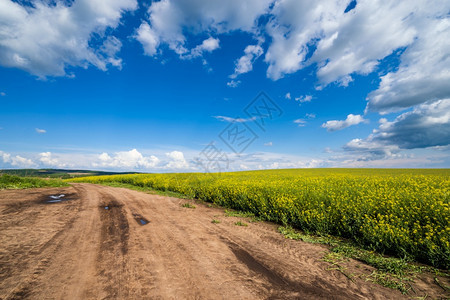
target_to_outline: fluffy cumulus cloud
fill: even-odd
[[[135,149],[128,151],[123,151],[117,152],[112,156],[105,152],[99,155],[98,158],[99,162],[93,164],[96,166],[112,168],[126,169],[148,169],[156,167],[160,161],[157,157],[152,155],[147,157],[143,156],[140,152]]]
[[[202,43],[191,50],[191,55],[195,57],[200,56],[205,52],[211,52],[219,48],[220,47],[219,43],[220,43],[219,39],[211,37],[208,37],[210,38],[204,40]]]
[[[357,115],[349,114],[345,120],[334,120],[326,121],[328,122],[322,124],[322,128],[326,128],[328,132],[329,131],[334,131],[341,130],[350,126],[356,125],[361,123],[363,122],[367,122],[361,115]]]
[[[235,64],[235,68],[234,73],[229,77],[233,79],[237,77],[238,75],[250,72],[253,68],[253,64],[256,59],[260,57],[263,53],[263,48],[259,45],[248,45],[245,49],[244,51],[244,55],[237,60]]]
[[[136,39],[142,43],[145,54],[152,56],[156,54],[161,45],[167,45],[169,48],[182,57],[190,54],[194,54],[199,47],[209,47],[209,52],[218,48],[218,39],[209,40],[207,44],[204,43],[189,50],[186,45],[187,39],[185,33],[186,30],[193,34],[209,34],[213,33],[218,34],[225,33],[236,30],[241,30],[250,32],[255,30],[257,18],[266,13],[272,0],[250,0],[246,1],[234,0],[229,1],[211,0],[196,0],[192,1],[176,0],[162,0],[151,4],[148,10],[148,19],[141,24],[136,33]]]
[[[345,145],[345,150],[357,153],[365,153],[368,159],[391,157],[406,149],[416,149],[433,147],[438,148],[446,147],[450,145],[450,99],[444,99],[428,104],[424,104],[420,105],[411,111],[400,115],[391,122],[384,118],[380,119],[380,126],[371,135],[364,139],[354,139]]]
[[[445,99],[427,104],[421,104],[412,111],[404,113],[399,116],[393,121],[389,123],[385,118],[381,119],[379,129],[374,131],[373,135],[367,140],[371,141],[375,141],[387,144],[392,144],[396,145],[400,148],[405,149],[424,148],[438,146],[446,146],[450,145],[450,99]]]
[[[60,162],[58,158],[54,157],[52,153],[50,152],[44,152],[39,154],[39,160],[43,166],[49,167],[53,167],[62,168],[67,167],[67,164],[65,163]]]
[[[105,35],[107,29],[117,27],[124,11],[133,10],[138,6],[136,0],[113,0],[109,1],[95,0],[76,0],[68,4],[64,1],[30,1],[30,5],[23,5],[16,1],[6,0],[0,0],[0,65],[7,67],[13,67],[21,69],[42,78],[49,76],[65,76],[67,66],[76,66],[87,67],[91,65],[105,71],[108,65],[121,66],[121,60],[115,57],[121,46],[121,42],[114,37]],[[97,42],[102,46],[95,48],[91,47],[90,43],[95,35],[104,39]]]
[[[426,11],[417,11],[416,14],[423,17],[411,16],[417,23],[418,34],[412,45],[405,50],[401,56],[401,62],[399,67],[396,71],[390,72],[381,77],[381,81],[378,89],[370,93],[368,97],[368,110],[384,113],[401,110],[412,106],[430,101],[434,101],[447,98],[450,98],[450,57],[449,53],[450,45],[450,39],[445,37],[450,36],[450,19],[448,13],[450,10],[450,3],[446,7],[442,7],[441,15]]]
[[[166,153],[166,155],[169,159],[169,161],[166,166],[166,168],[173,170],[188,169],[189,165],[185,159],[183,152],[179,151],[174,151]]]
[[[160,172],[177,171],[185,171],[194,170],[187,161],[183,152],[175,150],[170,152],[159,152],[161,159],[154,155],[144,155],[136,149],[126,151],[122,151],[111,153],[104,152],[99,154],[91,153],[79,154],[81,153],[54,153],[50,152],[34,153],[29,153],[23,156],[0,151],[0,168],[55,168],[88,169],[120,171],[139,171],[143,172],[154,171]]]
[[[30,168],[35,167],[38,165],[30,159],[29,158],[25,158],[19,155],[15,155],[15,156],[5,152],[1,151],[0,152],[0,159],[2,160],[3,166],[9,167],[20,168]]]
[[[266,26],[266,32],[271,37],[272,41],[265,56],[265,60],[269,65],[267,72],[268,77],[276,80],[282,77],[286,74],[293,73],[304,67],[309,48],[308,44],[319,37],[324,28],[333,20],[337,20],[337,15],[345,4],[343,1],[305,1],[285,0],[276,2],[271,12],[273,17]]]
[[[282,77],[286,74],[293,73],[313,63],[317,64],[317,75],[321,84],[325,85],[336,81],[345,86],[352,81],[352,73],[367,74],[373,71],[378,64],[380,60],[391,54],[394,50],[410,45],[417,37],[417,30],[410,19],[419,7],[427,5],[419,0],[415,3],[394,1],[357,1],[356,8],[346,12],[350,0],[324,0],[309,2],[291,0],[277,1],[272,11],[274,17],[267,25],[267,33],[271,36],[272,41],[266,54],[265,60],[269,65],[267,73],[270,78],[277,79]],[[436,11],[441,8],[436,6]]]

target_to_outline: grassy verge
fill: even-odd
[[[68,184],[58,179],[47,179],[49,180],[39,178],[29,177],[20,177],[14,175],[2,174],[0,177],[0,189],[25,189],[30,188],[53,187],[59,187],[68,186]]]
[[[225,210],[225,216],[228,217],[233,217],[248,218],[250,222],[255,222],[262,221],[264,220],[260,217],[254,216],[256,215],[250,212],[247,212],[231,210]]]
[[[443,286],[440,282],[437,276],[446,277],[450,277],[450,273],[431,267],[418,265],[406,258],[399,258],[384,256],[376,252],[364,249],[355,244],[352,241],[330,236],[317,236],[303,233],[288,226],[279,226],[278,231],[288,239],[299,240],[311,243],[316,243],[330,246],[330,251],[324,255],[323,260],[330,264],[329,270],[338,270],[352,281],[354,277],[359,277],[369,281],[375,282],[386,287],[398,290],[404,294],[408,294],[413,288],[411,284],[417,276],[419,274],[425,271],[434,275],[435,283],[448,292],[450,287]],[[373,272],[369,274],[358,272],[349,273],[345,266],[348,262],[349,258],[362,262],[375,268]]]
[[[172,197],[183,199],[192,199],[192,198],[183,194],[166,190],[167,191],[161,190],[157,190],[151,189],[147,187],[142,187],[130,184],[123,183],[117,182],[102,182],[97,184],[114,187],[125,188],[138,191],[143,192],[150,194]],[[72,181],[67,181],[70,182]]]

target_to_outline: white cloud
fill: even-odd
[[[231,122],[229,123],[237,122],[241,123],[248,122],[256,120],[256,117],[248,118],[235,118],[224,116],[215,116],[213,117],[221,121]]]
[[[450,99],[444,99],[428,104],[424,104],[420,105],[411,111],[399,115],[394,121],[390,122],[384,118],[380,119],[380,126],[367,138],[363,140],[353,140],[346,145],[348,149],[361,148],[372,149],[373,147],[384,148],[410,149],[434,147],[439,147],[450,145]]]
[[[247,166],[244,164],[240,164],[240,167],[239,165],[240,169],[244,170],[248,170],[249,169],[248,166]]]
[[[85,67],[92,65],[102,70],[106,70],[108,65],[121,66],[121,60],[115,57],[121,45],[116,38],[104,34],[111,28],[116,28],[124,11],[133,10],[138,6],[136,0],[113,0],[109,1],[97,0],[76,0],[70,5],[61,1],[51,4],[46,1],[32,1],[32,6],[27,6],[8,0],[0,0],[0,65],[7,67],[14,67],[24,70],[41,78],[49,76],[66,76],[66,68],[70,66]],[[95,49],[90,42],[97,38],[104,41],[103,45]]]
[[[101,154],[100,153],[99,157],[98,157],[101,162],[106,162],[104,163],[111,162],[113,160],[109,154],[105,152]]]
[[[273,146],[273,142],[268,142],[263,144],[265,145],[263,146],[268,146],[269,147]]]
[[[289,168],[308,168],[321,167],[326,166],[327,162],[321,158],[315,158],[284,154],[280,153],[262,152],[240,155],[238,161],[230,167],[234,170],[238,170],[240,166],[235,164],[238,162],[245,165],[250,169],[254,170],[259,169],[266,169]]]
[[[410,22],[410,16],[418,9],[419,2],[377,1],[358,1],[354,10],[347,14],[338,13],[337,17],[339,21],[324,28],[325,34],[317,45],[317,49],[311,60],[320,64],[317,75],[322,83],[326,85],[331,82],[340,81],[343,86],[347,86],[352,79],[351,74],[356,73],[365,75],[373,71],[381,59],[391,54],[394,50],[410,45],[417,35],[417,31]]]
[[[307,122],[308,123],[306,119],[302,118],[300,118],[293,121],[293,122],[299,126],[297,127],[302,127],[306,126]],[[315,118],[315,114],[308,114],[308,113],[304,116],[308,119],[310,119]]]
[[[381,81],[378,88],[368,95],[368,110],[384,113],[401,110],[412,106],[430,101],[435,101],[441,99],[450,98],[450,39],[445,37],[450,35],[450,20],[448,16],[434,19],[430,16],[426,19],[415,20],[417,23],[418,35],[410,47],[407,48],[401,56],[401,62],[399,67],[396,71],[390,72],[381,77]],[[450,10],[450,6],[440,12],[443,13]],[[417,12],[420,16],[424,12]],[[419,18],[414,15],[414,19]]]
[[[290,100],[291,99],[291,95],[289,91],[287,94],[286,92],[285,98]]]
[[[46,133],[46,130],[44,129],[35,128],[35,131],[40,134],[42,134]]]
[[[356,158],[357,156],[359,161],[365,161],[379,159],[383,159],[387,157],[392,157],[400,151],[399,147],[395,145],[386,145],[378,141],[373,141],[371,137],[370,139],[354,139],[347,143],[344,148],[347,152],[351,152],[356,153],[355,156]]]
[[[272,163],[269,167],[269,169],[278,169],[279,167],[279,163],[277,162]]]
[[[122,68],[122,59],[117,57],[117,53],[119,53],[122,46],[122,44],[120,40],[113,36],[109,36],[104,42],[100,49],[105,54],[106,58],[105,58],[108,63],[117,68],[120,69]]]
[[[1,97],[6,96],[6,93],[4,92],[0,92],[0,96],[3,96]]]
[[[136,35],[136,39],[142,43],[146,54],[150,56],[156,54],[159,47],[163,44],[167,45],[171,50],[181,56],[191,53],[186,47],[186,31],[194,35],[206,33],[212,33],[219,34],[239,30],[250,32],[255,30],[257,18],[266,12],[272,0],[250,0],[245,2],[238,0],[223,1],[219,0],[196,0],[192,1],[174,0],[161,0],[163,1],[153,2],[148,10],[148,19],[142,23]]]
[[[204,52],[211,52],[219,48],[219,39],[211,37],[209,37],[209,38],[203,41],[202,43],[191,50],[191,54],[193,57],[202,56]]]
[[[46,167],[51,167],[64,168],[68,166],[66,163],[64,163],[60,162],[58,158],[54,157],[52,153],[50,152],[44,152],[39,154],[39,161]]]
[[[282,77],[286,74],[293,73],[297,71],[305,66],[305,60],[308,53],[308,44],[314,39],[319,38],[323,29],[332,19],[337,20],[336,16],[341,8],[343,4],[338,1],[314,1],[314,2],[290,0],[276,1],[271,12],[274,17],[269,21],[266,27],[267,34],[271,37],[272,41],[265,55],[265,60],[269,65],[267,72],[268,77],[276,80]]]
[[[0,151],[0,156],[2,159],[4,163],[9,163],[11,160],[11,155],[8,153],[6,153],[2,151]]]
[[[245,48],[244,53],[244,55],[238,59],[235,63],[235,69],[233,74],[229,76],[230,78],[234,79],[241,74],[247,73],[251,71],[253,68],[253,63],[263,54],[263,50],[261,46],[259,45],[249,45]]]
[[[30,159],[25,158],[18,155],[15,155],[17,156],[11,158],[11,165],[15,167],[23,168],[34,167],[38,165],[35,163]]]
[[[268,74],[270,78],[277,79],[282,77],[286,74],[293,73],[312,63],[317,63],[319,81],[325,85],[337,81],[346,86],[352,80],[351,73],[367,74],[373,71],[379,61],[397,49],[411,44],[416,36],[416,30],[409,21],[408,17],[416,11],[420,5],[424,6],[424,2],[408,3],[393,1],[358,1],[356,7],[348,13],[344,13],[346,7],[350,1],[332,0],[324,0],[312,2],[302,2],[293,0],[277,1],[272,11],[274,18],[267,24],[267,31],[273,41],[266,54],[265,60],[269,63]],[[310,59],[307,58],[312,44],[317,46]]]
[[[101,166],[101,167],[118,168],[125,169],[123,168],[134,169],[147,169],[156,167],[160,162],[157,157],[152,155],[147,157],[143,156],[140,152],[135,149],[128,151],[123,151],[117,152],[112,156],[105,152],[98,156],[99,163],[94,163],[94,167]]]
[[[445,150],[450,144],[450,99],[436,101],[432,103],[420,105],[409,112],[404,113],[395,118],[395,120],[391,122],[384,118],[381,118],[379,128],[375,130],[366,139],[354,139],[347,143],[344,147],[345,152],[351,156],[346,159],[340,158],[341,164],[353,167],[367,166],[378,167],[388,166],[395,167],[410,167],[414,166],[421,167],[434,165],[443,167],[443,163],[449,159],[448,155],[434,155],[428,151],[423,157],[416,157],[412,154],[408,154],[413,149],[433,149],[436,151]]]
[[[349,114],[346,119],[347,120],[334,120],[326,121],[328,122],[322,124],[322,127],[328,129],[326,130],[331,132],[334,131],[341,130],[350,126],[356,125],[361,123],[363,122],[367,122],[361,115],[357,115]]]
[[[174,170],[181,169],[185,169],[189,168],[189,166],[184,157],[184,156],[183,152],[177,151],[174,151],[166,153],[166,155],[170,160],[166,166],[167,168],[172,169],[176,169]]]
[[[143,22],[137,30],[135,38],[142,44],[144,50],[144,54],[151,56],[155,55],[159,46],[160,42],[159,36],[157,35],[147,22]]]
[[[333,166],[351,168],[416,168],[431,167],[429,166],[441,167],[444,162],[445,158],[435,156],[433,157],[428,154],[424,156],[418,157],[407,155],[395,154],[384,156],[376,157],[369,155],[359,155],[351,154],[351,157],[348,157],[348,159],[333,163]]]
[[[297,119],[293,121],[295,122],[293,123],[298,124],[299,127],[304,127],[306,125],[307,121],[303,119]]]
[[[239,80],[232,80],[228,82],[227,81],[227,86],[232,87],[230,88],[235,88],[242,82]]]
[[[310,95],[305,95],[303,96],[297,97],[296,96],[295,101],[297,101],[301,103],[310,102],[312,100],[312,96]]]
[[[38,165],[31,160],[32,159],[21,157],[23,156],[18,155],[12,156],[11,154],[0,151],[0,158],[2,158],[4,164],[8,164],[13,167],[18,168],[28,168],[35,167]]]
[[[450,34],[449,2],[441,1],[430,3],[419,1],[358,1],[355,8],[346,13],[343,11],[350,1],[323,0],[314,2],[304,2],[292,0],[277,1],[271,11],[273,17],[266,26],[266,30],[272,40],[266,53],[265,60],[269,65],[267,72],[268,76],[275,80],[313,64],[317,67],[317,76],[319,80],[318,90],[334,81],[345,87],[352,81],[354,74],[366,75],[376,70],[381,60],[394,53],[399,57],[400,63],[399,67],[381,76],[380,86],[368,95],[368,103],[367,110],[387,113],[404,109],[430,101],[435,101],[450,97],[450,54],[450,39],[444,38]]]

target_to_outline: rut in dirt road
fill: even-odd
[[[276,232],[275,225],[263,222],[253,223],[246,227],[235,226],[236,218],[224,218],[222,209],[199,204],[195,210],[180,206],[187,201],[123,189],[87,184],[73,184],[73,187],[14,191],[0,191],[0,231],[1,235],[0,256],[0,299],[203,299],[369,299],[404,298],[399,292],[362,280],[350,280],[338,271],[328,269],[329,265],[322,260],[326,247],[286,239]],[[49,195],[71,195],[69,200],[52,203],[44,203]],[[212,224],[211,219],[221,218],[221,224]],[[434,292],[426,290],[429,295]]]

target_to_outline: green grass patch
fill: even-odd
[[[31,188],[54,187],[63,187],[68,186],[68,184],[58,179],[45,179],[29,177],[21,177],[13,175],[1,174],[0,177],[0,189],[24,189]]]
[[[221,222],[221,221],[217,219],[213,219],[211,222],[211,223],[216,224],[222,223]]]
[[[305,234],[298,231],[289,226],[280,226],[279,228],[278,226],[278,231],[286,237],[286,238],[296,240],[301,240],[305,242],[319,244],[333,245],[338,239],[330,237],[324,236],[316,236],[309,234]]]
[[[225,210],[225,216],[228,217],[232,217],[249,218],[250,223],[251,222],[256,222],[264,220],[260,217],[255,216],[253,213],[249,212],[240,211],[230,210]]]
[[[182,207],[187,208],[195,209],[196,207],[196,206],[189,203],[185,203],[181,205]]]
[[[248,225],[249,224],[239,221],[238,221],[234,223],[236,224],[234,225],[238,226],[242,226],[247,227]]]

